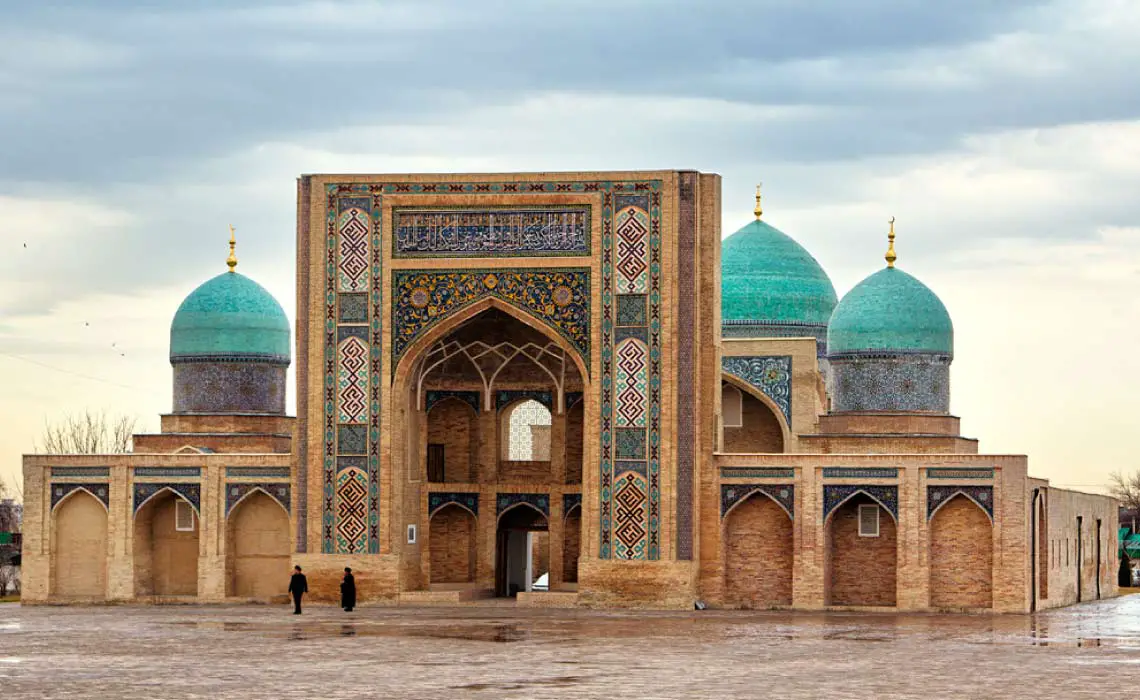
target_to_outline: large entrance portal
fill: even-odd
[[[496,541],[496,594],[501,597],[512,597],[521,592],[531,592],[535,587],[535,583],[549,576],[549,528],[547,519],[544,515],[528,505],[522,504],[503,513],[499,520]]]

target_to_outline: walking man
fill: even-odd
[[[308,592],[307,579],[303,573],[301,567],[298,565],[294,567],[294,573],[292,574],[288,590],[292,597],[294,604],[294,615],[302,614],[301,604],[303,594]]]
[[[356,600],[356,589],[353,575],[350,567],[345,567],[344,572],[344,576],[341,585],[341,607],[347,612],[351,612],[355,606]]]

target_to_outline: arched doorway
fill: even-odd
[[[496,538],[496,594],[502,597],[512,597],[520,592],[530,591],[534,582],[549,571],[548,565],[549,559],[548,521],[545,515],[528,504],[518,504],[503,512],[498,519]],[[547,566],[542,565],[544,555]]]
[[[551,411],[539,401],[527,398],[511,403],[502,409],[500,420],[500,442],[501,448],[499,482],[522,482],[547,481],[551,479],[552,418]]]
[[[261,490],[255,490],[237,503],[229,513],[226,526],[226,542],[227,596],[266,600],[282,595],[283,582],[288,580],[290,573],[290,530],[288,514],[283,506]]]
[[[53,515],[54,529],[52,560],[52,596],[62,599],[102,599],[106,598],[108,533],[108,513],[102,502],[84,489],[76,489],[69,494],[57,505]]]
[[[728,604],[749,608],[762,608],[791,605],[794,555],[793,531],[791,517],[775,500],[759,491],[733,507],[726,517],[724,527],[725,598]]]
[[[155,494],[136,511],[134,527],[134,555],[136,596],[180,597],[196,596],[198,591],[199,538],[200,530],[197,513],[192,504],[181,496],[168,489]]]
[[[993,532],[989,516],[980,506],[963,494],[958,494],[940,506],[935,512],[930,522],[930,603],[933,608],[992,608]]]
[[[470,511],[456,504],[449,504],[436,511],[431,517],[429,523],[429,559],[430,565],[429,580],[430,584],[453,584],[474,582],[476,571],[477,537],[477,522],[475,517]]]
[[[563,582],[574,584],[578,582],[578,564],[581,548],[581,535],[582,523],[580,506],[574,504],[564,518],[562,560]]]
[[[475,482],[472,466],[478,459],[478,415],[470,405],[457,398],[447,398],[432,406],[427,413],[427,478],[429,482]]]
[[[826,577],[827,587],[825,597],[828,605],[845,606],[895,606],[897,602],[897,527],[891,512],[865,493],[858,492],[832,511],[826,525],[827,567]]]
[[[723,451],[734,453],[784,453],[784,429],[780,419],[772,408],[764,400],[725,381],[722,388]]]

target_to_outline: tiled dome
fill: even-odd
[[[828,326],[828,352],[832,354],[895,351],[953,355],[953,329],[951,319],[944,305],[935,293],[913,276],[894,267],[887,267],[867,277],[842,298],[831,317]]]
[[[280,304],[266,289],[244,275],[231,271],[221,274],[205,282],[186,297],[175,314],[171,327],[170,357],[172,361],[210,358],[239,360],[244,359],[290,363],[290,324]]]

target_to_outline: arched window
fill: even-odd
[[[509,408],[503,420],[504,435],[503,446],[503,459],[511,461],[549,461],[551,450],[551,413],[544,405],[534,400],[526,400]]]

